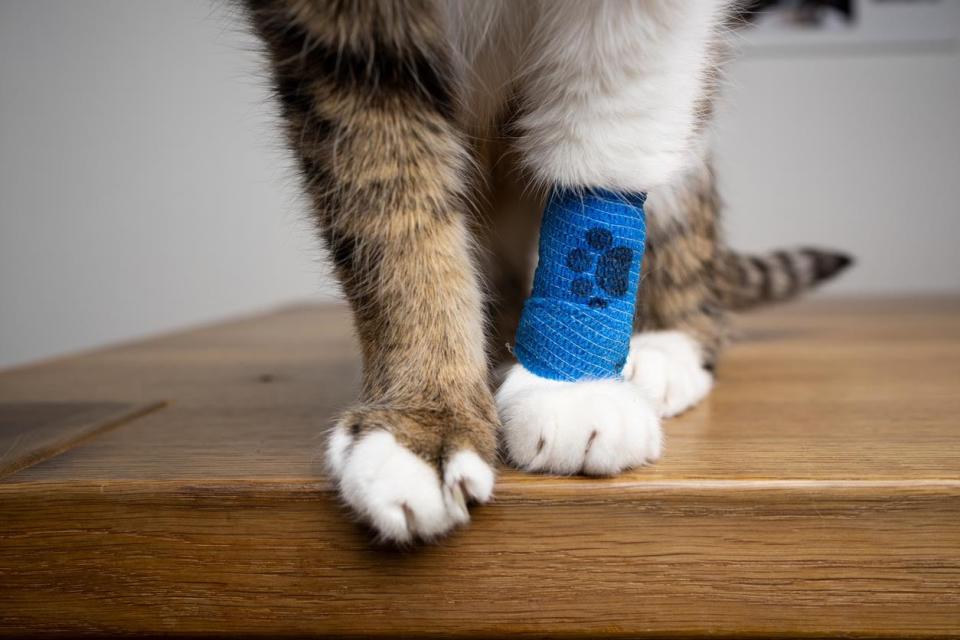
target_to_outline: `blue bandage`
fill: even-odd
[[[532,293],[525,304],[516,336],[514,354],[525,368],[541,377],[567,381],[619,377],[628,354],[646,233],[644,209],[646,194],[619,194],[602,190],[580,190],[555,189],[549,199],[542,219],[538,261]]]

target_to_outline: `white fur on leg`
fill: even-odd
[[[338,478],[341,476],[346,459],[353,441],[347,430],[342,425],[337,425],[330,433],[328,437],[326,453],[327,465],[331,472]]]
[[[368,432],[356,439],[339,423],[330,434],[327,447],[327,460],[330,471],[337,480],[342,498],[386,540],[403,543],[418,539],[434,538],[469,520],[467,501],[486,502],[491,498],[494,481],[494,472],[474,451],[460,450],[447,461],[442,482],[436,469],[396,441],[393,435],[383,430]]]
[[[628,359],[623,372],[624,377],[644,393],[654,404],[661,416],[668,417],[676,415],[695,405],[709,393],[713,382],[713,376],[703,368],[702,358],[699,346],[693,338],[680,331],[656,331],[637,334],[632,337]]]
[[[593,185],[628,191],[644,191],[670,182],[683,168],[696,160],[698,121],[697,102],[702,98],[707,75],[712,73],[711,46],[718,34],[729,0],[646,0],[642,2],[586,2],[582,0],[552,0],[536,4],[537,13],[521,67],[520,84],[524,104],[518,124],[523,134],[518,141],[526,164],[543,184],[571,186]]]
[[[518,364],[514,366],[497,392],[496,399],[502,421],[507,452],[512,462],[524,470],[569,474],[610,475],[660,458],[662,446],[662,436],[658,417],[645,399],[632,384],[621,380],[595,380],[576,382],[555,381],[539,377]]]

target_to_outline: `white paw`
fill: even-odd
[[[398,443],[392,434],[380,429],[364,433],[355,439],[342,424],[337,424],[330,435],[327,448],[328,467],[338,482],[342,498],[385,540],[402,543],[420,539],[432,539],[469,520],[468,501],[486,502],[491,498],[494,484],[494,471],[477,454],[469,450],[460,450],[445,462],[442,481],[435,468]]]
[[[632,384],[619,380],[596,380],[576,382],[555,381],[536,376],[518,364],[514,366],[497,392],[496,399],[503,426],[504,440],[510,461],[524,470],[569,474],[610,475],[660,458],[662,446],[662,436],[658,417],[647,401]]]
[[[668,417],[676,415],[695,405],[709,393],[713,383],[713,376],[703,368],[700,348],[693,338],[679,330],[638,333],[632,337],[628,359],[623,371],[624,378],[634,384],[651,400],[661,416]]]

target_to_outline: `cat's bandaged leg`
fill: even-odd
[[[646,193],[624,194],[603,190],[573,190],[557,188],[551,194],[543,215],[539,246],[539,259],[531,295],[525,304],[516,336],[514,355],[527,370],[543,378],[566,381],[620,377],[628,354],[646,235],[644,205]]]

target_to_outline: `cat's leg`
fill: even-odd
[[[718,195],[710,158],[690,168],[681,180],[667,188],[652,190],[647,202],[650,223],[634,334],[624,377],[636,383],[653,402],[663,416],[673,416],[697,404],[711,391],[713,374],[728,331],[728,311],[789,299],[843,270],[852,260],[842,253],[812,249],[783,250],[760,256],[742,255],[730,250],[722,239],[721,227],[722,204]]]
[[[466,151],[454,118],[455,87],[446,42],[431,3],[346,2],[293,0],[249,0],[254,25],[268,47],[292,147],[298,155],[315,213],[345,293],[351,305],[362,350],[364,375],[360,401],[341,418],[330,434],[326,458],[343,500],[385,539],[401,542],[433,538],[468,520],[467,503],[488,501],[493,488],[497,417],[486,376],[480,295],[464,213]]]
[[[549,189],[599,189],[622,194],[638,194],[669,183],[695,158],[690,146],[698,127],[698,103],[703,100],[711,67],[711,44],[727,3],[714,0],[652,0],[648,2],[544,2],[527,51],[531,52],[520,87],[519,145],[523,161],[536,181]],[[634,382],[615,375],[608,378],[573,381],[546,379],[516,364],[497,393],[507,452],[513,462],[523,469],[567,473],[610,474],[660,457],[662,442],[658,409]]]
[[[635,327],[624,377],[637,385],[652,402],[659,413],[666,417],[676,415],[700,402],[712,389],[715,364],[726,338],[727,313],[716,297],[716,271],[722,246],[719,225],[721,205],[708,159],[686,170],[681,180],[670,186],[653,190],[648,200],[650,223],[643,269],[643,285],[639,293]]]
[[[489,291],[486,299],[487,347],[493,385],[498,386],[506,372],[506,367],[514,362],[511,348],[525,299],[530,290],[533,269],[536,261],[536,247],[540,216],[544,202],[537,192],[528,188],[516,163],[517,156],[506,144],[489,142],[497,139],[496,134],[477,137],[483,144],[476,156],[482,164],[489,179],[480,184],[481,191],[475,199],[478,210],[477,218],[485,222],[477,227],[476,234],[484,279]]]

